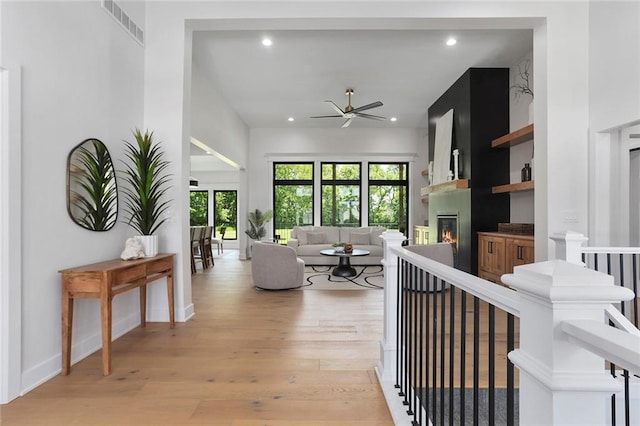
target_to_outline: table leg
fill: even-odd
[[[175,326],[174,298],[173,270],[167,277],[168,304],[170,321],[170,328],[174,328]]]
[[[350,260],[349,256],[339,256],[339,264],[332,270],[332,275],[336,276],[345,277],[351,277],[357,274],[356,270],[350,264]]]
[[[72,328],[74,301],[69,292],[63,288],[62,295],[62,370],[61,375],[68,375],[70,371],[71,361]]]
[[[108,290],[103,290],[101,293],[101,312],[102,334],[102,357],[103,375],[109,375],[111,371],[111,351],[112,317],[112,301]]]
[[[145,283],[146,284],[139,286],[140,292],[139,298],[140,300],[140,319],[141,327],[145,327],[146,325],[146,306],[147,284]]]

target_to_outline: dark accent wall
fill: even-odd
[[[435,218],[438,212],[452,212],[457,211],[460,216],[459,231],[459,254],[457,268],[477,275],[478,242],[476,232],[497,230],[498,222],[510,222],[510,203],[509,194],[491,194],[491,186],[496,182],[509,182],[509,149],[491,149],[491,141],[509,132],[509,68],[470,68],[437,100],[428,108],[429,124],[429,158],[433,160],[435,144],[435,122],[450,109],[454,109],[453,120],[452,149],[460,149],[460,179],[470,179],[469,186],[470,190],[461,190],[429,195],[429,215],[430,243],[434,243],[437,237],[437,223]],[[453,159],[449,168],[453,170]]]

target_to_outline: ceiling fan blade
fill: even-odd
[[[352,118],[348,118],[342,125],[341,127],[344,128],[348,127],[351,124]]]
[[[341,118],[344,116],[340,115],[327,115],[323,116],[312,116],[309,118]]]
[[[356,113],[355,112],[356,116],[370,119],[381,120],[385,120],[388,118],[384,117],[370,114],[362,113]]]
[[[380,101],[377,101],[372,103],[353,109],[351,112],[355,113],[358,112],[374,108],[382,106],[384,104]]]
[[[339,116],[344,116],[345,112],[331,100],[326,100],[325,102],[329,104],[334,110],[340,114],[342,114]]]

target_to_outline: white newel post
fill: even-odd
[[[589,241],[587,237],[580,233],[572,231],[568,231],[563,234],[554,234],[549,238],[555,242],[556,250],[556,258],[560,260],[564,260],[568,262],[583,266],[581,246],[584,242]]]
[[[384,257],[383,261],[385,284],[384,293],[384,331],[383,338],[380,342],[380,360],[377,367],[380,380],[385,381],[395,381],[395,361],[397,348],[396,346],[397,338],[396,334],[398,301],[397,298],[397,272],[398,268],[397,261],[398,257],[391,252],[392,247],[401,247],[402,243],[406,238],[401,232],[395,231],[387,231],[382,234],[384,253]]]
[[[615,381],[605,369],[603,359],[570,342],[559,326],[565,320],[586,320],[605,321],[605,309],[612,303],[627,299],[629,290],[614,285],[612,277],[563,260],[555,260],[516,267],[513,274],[504,275],[501,280],[519,292],[521,297],[520,324],[520,348],[510,353],[509,358],[520,371],[519,413],[521,425],[607,425],[607,413],[611,395],[621,389],[621,384]]]

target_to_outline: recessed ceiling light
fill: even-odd
[[[289,117],[288,120],[290,122],[292,122],[296,120],[292,117]]]
[[[446,45],[448,46],[452,46],[456,44],[457,42],[457,40],[455,38],[451,37],[446,41]]]
[[[273,43],[271,39],[266,37],[262,39],[262,44],[267,47],[272,45]]]
[[[395,117],[391,117],[390,120],[392,122],[396,122],[397,120],[397,118]]]

